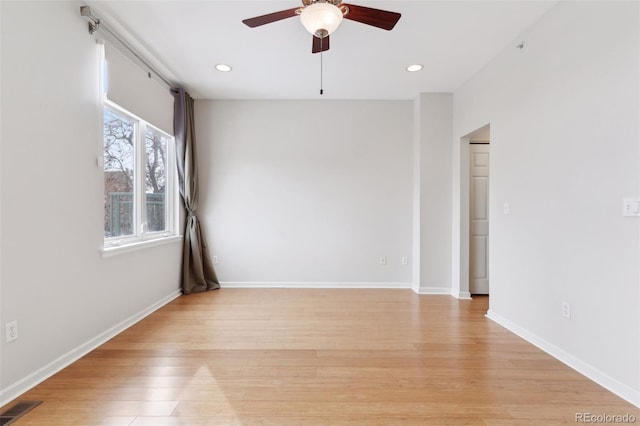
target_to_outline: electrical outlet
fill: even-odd
[[[8,343],[13,341],[17,339],[18,337],[18,324],[16,320],[6,323],[6,342]]]
[[[218,256],[212,256],[212,263],[214,264],[218,264]]]
[[[565,318],[570,319],[571,317],[571,308],[569,303],[567,302],[562,302],[562,316]]]
[[[405,255],[405,257],[402,257],[401,263],[403,264],[401,265],[407,265],[408,263],[408,259]]]
[[[387,260],[386,256],[380,256],[380,257],[379,261],[380,265],[385,265],[387,264]]]
[[[623,216],[640,216],[640,200],[636,199],[628,198],[623,199]]]

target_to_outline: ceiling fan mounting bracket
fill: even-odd
[[[295,14],[300,15],[305,8],[313,4],[320,3],[327,3],[335,6],[339,8],[343,16],[345,16],[349,13],[349,9],[347,5],[343,5],[341,0],[302,0],[303,6],[297,10]],[[325,37],[320,35],[318,34],[319,37]]]
[[[342,2],[342,0],[302,0],[302,2],[305,7],[315,3],[327,3],[332,4],[336,6],[339,6]]]
[[[320,0],[302,0],[304,6],[297,9],[295,12],[296,15],[300,15],[304,9],[306,7],[312,4],[319,3],[323,2],[331,4],[339,8],[344,16],[345,16],[349,13],[349,9],[347,5],[342,5],[342,0],[330,0],[326,1]]]

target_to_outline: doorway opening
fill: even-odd
[[[460,298],[468,298],[472,296],[489,295],[490,291],[490,278],[489,264],[490,242],[489,237],[490,225],[489,202],[490,128],[488,124],[460,138],[459,153],[459,182],[459,230],[456,250],[459,254],[455,260],[456,269],[458,285],[458,293]]]

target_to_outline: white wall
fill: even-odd
[[[622,198],[640,196],[639,149],[639,63],[638,2],[561,2],[522,38],[526,44],[523,50],[515,49],[515,43],[454,94],[454,171],[458,175],[461,155],[458,139],[485,124],[491,123],[491,240],[490,247],[491,293],[490,316],[631,401],[640,404],[640,219],[622,216]],[[572,314],[570,321],[561,316],[562,301],[570,302]],[[503,202],[509,202],[511,214],[503,215]]]
[[[422,293],[451,293],[451,228],[452,224],[451,213],[452,205],[451,201],[452,181],[451,169],[452,149],[451,145],[453,112],[453,98],[451,93],[423,93],[416,100],[415,120],[419,120],[420,124],[417,137],[420,145],[419,151],[413,154],[419,157],[420,181],[419,193],[420,215],[419,233],[414,236],[420,239],[419,249],[420,253],[420,277],[418,291]]]
[[[98,59],[96,43],[87,32],[87,22],[79,16],[80,2],[1,2],[1,213],[0,366],[0,406],[123,327],[141,313],[176,295],[179,287],[180,242],[103,259],[100,251],[103,239],[103,198],[102,173],[95,163],[101,152],[101,121],[98,97]],[[4,323],[16,319],[19,324],[19,339],[5,344]]]
[[[199,212],[213,255],[218,256],[217,274],[224,285],[303,285],[366,286],[409,286],[411,281],[412,219],[412,102],[406,101],[197,101],[196,106],[197,138],[202,194]],[[387,265],[379,265],[380,256],[387,256]],[[408,265],[401,265],[402,257],[407,257]]]

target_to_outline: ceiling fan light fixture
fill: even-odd
[[[300,18],[303,25],[311,34],[321,38],[325,37],[334,32],[338,27],[342,21],[343,17],[343,13],[341,9],[331,3],[321,2],[317,2],[305,7],[300,14]]]

